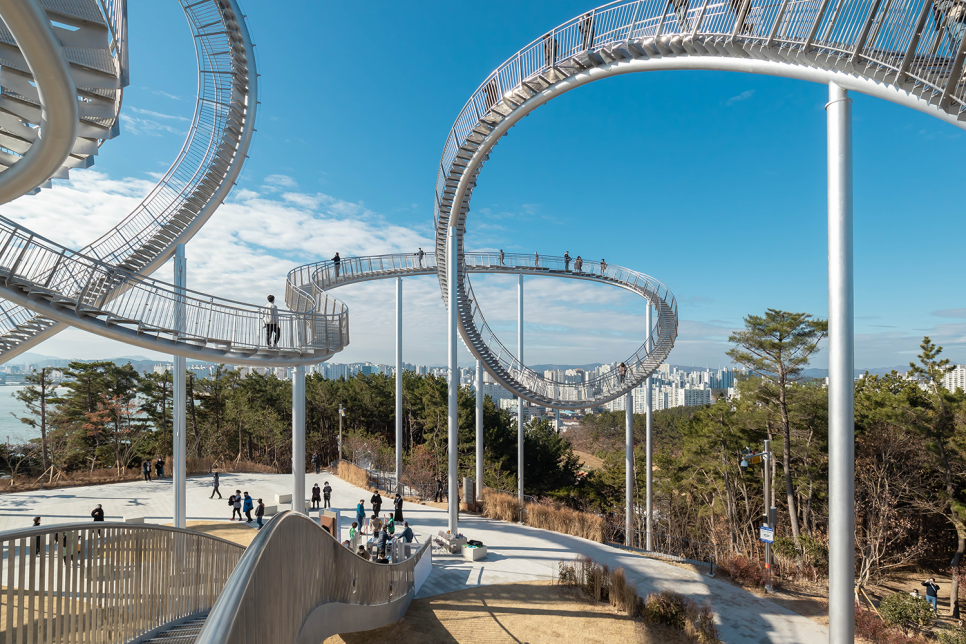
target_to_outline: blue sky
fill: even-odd
[[[649,273],[666,283],[678,298],[682,325],[670,363],[725,365],[728,332],[740,325],[742,316],[774,307],[827,316],[826,238],[825,87],[793,80],[714,72],[659,72],[613,78],[573,91],[531,114],[501,142],[482,172],[468,223],[468,248],[589,256]],[[463,103],[491,70],[548,29],[592,7],[579,1],[489,3],[484,13],[474,3],[356,3],[272,2],[243,2],[255,40],[261,77],[258,133],[238,189],[188,250],[190,287],[259,303],[266,289],[281,292],[288,267],[330,256],[408,250],[431,245],[433,186],[443,142]],[[963,132],[928,116],[880,100],[854,95],[857,360],[859,369],[899,365],[913,359],[923,334],[931,334],[954,360],[966,362],[966,291],[964,279]],[[125,94],[121,137],[104,145],[93,170],[26,203],[7,206],[4,211],[78,247],[124,215],[177,154],[193,112],[196,83],[192,42],[177,2],[151,2],[130,4],[131,84]],[[642,304],[611,288],[530,280],[527,287],[527,362],[578,363],[621,360],[642,342]],[[334,361],[391,361],[393,286],[387,283],[346,288],[339,294],[350,306],[353,345]],[[406,284],[406,361],[435,364],[445,362],[445,319],[435,280],[427,277]],[[36,348],[35,353],[75,358],[143,354],[147,352],[70,331]],[[485,312],[513,346],[515,287],[508,279],[488,278],[479,285]]]

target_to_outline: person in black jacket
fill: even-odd
[[[393,499],[394,509],[394,521],[398,524],[402,524],[404,520],[403,515],[402,509],[403,505],[403,499],[398,491]]]
[[[939,587],[935,582],[935,578],[931,578],[921,583],[921,586],[926,587],[926,600],[932,607],[934,611],[938,613],[938,609],[937,604]]]
[[[324,508],[331,508],[331,496],[332,488],[326,480],[322,489],[322,493],[324,502]]]
[[[373,495],[370,500],[372,505],[373,511],[374,516],[378,517],[380,513],[382,502],[382,498],[377,489]]]
[[[91,514],[93,521],[97,522],[101,522],[105,521],[105,514],[102,508],[102,504],[98,504]]]

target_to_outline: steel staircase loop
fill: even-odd
[[[460,335],[493,377],[511,391],[540,404],[552,397],[553,384],[526,370],[496,338],[475,305],[465,268],[464,237],[470,203],[481,169],[499,140],[526,115],[559,95],[596,80],[633,72],[692,69],[750,72],[838,85],[913,108],[966,129],[966,83],[962,83],[966,50],[956,18],[940,11],[929,21],[930,0],[911,0],[907,3],[881,3],[862,0],[805,0],[793,3],[770,0],[665,3],[642,0],[617,0],[582,14],[553,29],[512,56],[480,84],[464,106],[446,138],[437,174],[434,215],[438,279],[445,299],[447,285],[446,248],[448,231],[452,227],[457,245],[457,300]],[[658,328],[652,353],[636,354],[644,371],[656,369],[655,359],[674,342],[668,310],[658,307]],[[586,393],[587,400],[614,398],[613,376],[601,382],[602,393]]]
[[[573,262],[566,263],[562,257],[541,256],[538,265],[530,255],[473,252],[462,255],[463,286],[467,306],[460,309],[463,328],[475,331],[461,334],[465,345],[474,356],[491,356],[491,362],[483,362],[489,372],[512,393],[538,405],[563,409],[581,409],[614,399],[642,383],[668,356],[677,334],[677,303],[667,288],[653,277],[615,265],[585,260],[579,271]],[[613,369],[587,382],[577,384],[552,381],[518,363],[512,352],[502,345],[485,320],[469,279],[471,273],[532,275],[600,282],[622,288],[647,299],[658,313],[650,333],[651,343],[646,342],[624,362],[628,369],[623,378]],[[363,282],[406,276],[437,274],[437,254],[427,253],[421,258],[415,253],[343,258],[338,267],[330,260],[297,267],[288,274],[285,304],[294,311],[314,311],[317,303],[332,300],[330,292],[337,287]]]
[[[171,257],[177,244],[186,242],[200,229],[229,193],[243,166],[252,139],[257,98],[255,59],[247,26],[236,0],[180,1],[195,43],[198,66],[198,95],[189,133],[179,154],[164,176],[133,212],[96,241],[80,250],[81,254],[117,268],[118,273],[149,275]],[[27,350],[65,328],[65,323],[46,318],[12,302],[0,300],[0,360],[7,360]],[[122,0],[108,0],[99,5],[117,26],[110,28],[112,43],[118,42],[117,67],[124,85],[127,77],[126,48],[126,3]],[[91,16],[97,7],[93,0],[79,0],[77,4],[45,0],[47,7],[71,5],[77,14],[84,7]],[[91,294],[109,295],[118,291],[103,283],[92,285]],[[43,286],[53,289],[65,287],[54,279],[63,272],[51,271]],[[120,108],[120,93],[118,89],[116,105]]]

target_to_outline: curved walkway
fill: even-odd
[[[463,325],[465,345],[476,355],[489,360],[484,367],[513,393],[537,405],[565,409],[581,409],[598,405],[623,395],[643,382],[667,357],[676,340],[678,324],[676,300],[666,286],[648,275],[619,266],[588,260],[581,265],[570,259],[555,256],[475,252],[463,254],[462,261],[474,324]],[[503,346],[484,318],[469,281],[470,273],[530,275],[582,280],[608,284],[627,290],[647,300],[657,311],[656,321],[650,329],[645,329],[646,339],[636,352],[624,360],[628,372],[622,376],[615,367],[590,381],[576,384],[553,381],[519,363],[510,350]],[[312,310],[318,303],[330,300],[328,293],[338,287],[362,282],[411,276],[437,274],[437,259],[433,252],[420,257],[416,254],[399,254],[342,258],[338,266],[330,260],[301,266],[291,270],[287,278],[286,303],[293,311]]]
[[[722,639],[726,642],[771,642],[785,644],[807,644],[829,641],[826,627],[724,581],[583,539],[524,526],[464,515],[460,524],[463,533],[487,544],[488,558],[473,563],[454,557],[434,557],[433,572],[417,597],[484,585],[551,578],[557,561],[583,554],[613,567],[624,567],[641,594],[667,588],[710,602],[718,616]],[[89,519],[89,512],[98,502],[103,504],[108,520],[118,520],[125,516],[140,516],[153,523],[171,523],[173,497],[170,480],[163,482],[135,482],[0,495],[0,531],[29,526],[32,516],[42,515],[44,525]],[[231,515],[226,498],[238,488],[273,505],[275,493],[286,494],[292,490],[290,475],[226,474],[222,476],[222,500],[210,498],[209,476],[188,478],[188,520],[226,519]],[[343,514],[343,540],[348,538],[348,526],[358,501],[365,498],[367,510],[371,494],[323,472],[319,475],[307,474],[307,490],[315,483],[329,481],[333,488],[333,506]],[[408,503],[403,510],[421,542],[447,526],[447,511]],[[384,507],[391,506],[387,497]]]

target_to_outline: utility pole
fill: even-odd
[[[766,592],[772,592],[771,575],[772,565],[772,546],[777,519],[777,509],[774,505],[773,485],[771,468],[773,463],[770,440],[764,440],[764,452],[754,453],[746,448],[742,451],[742,459],[739,464],[743,470],[752,465],[762,463],[764,472],[764,518],[760,531],[760,541],[765,543]]]

